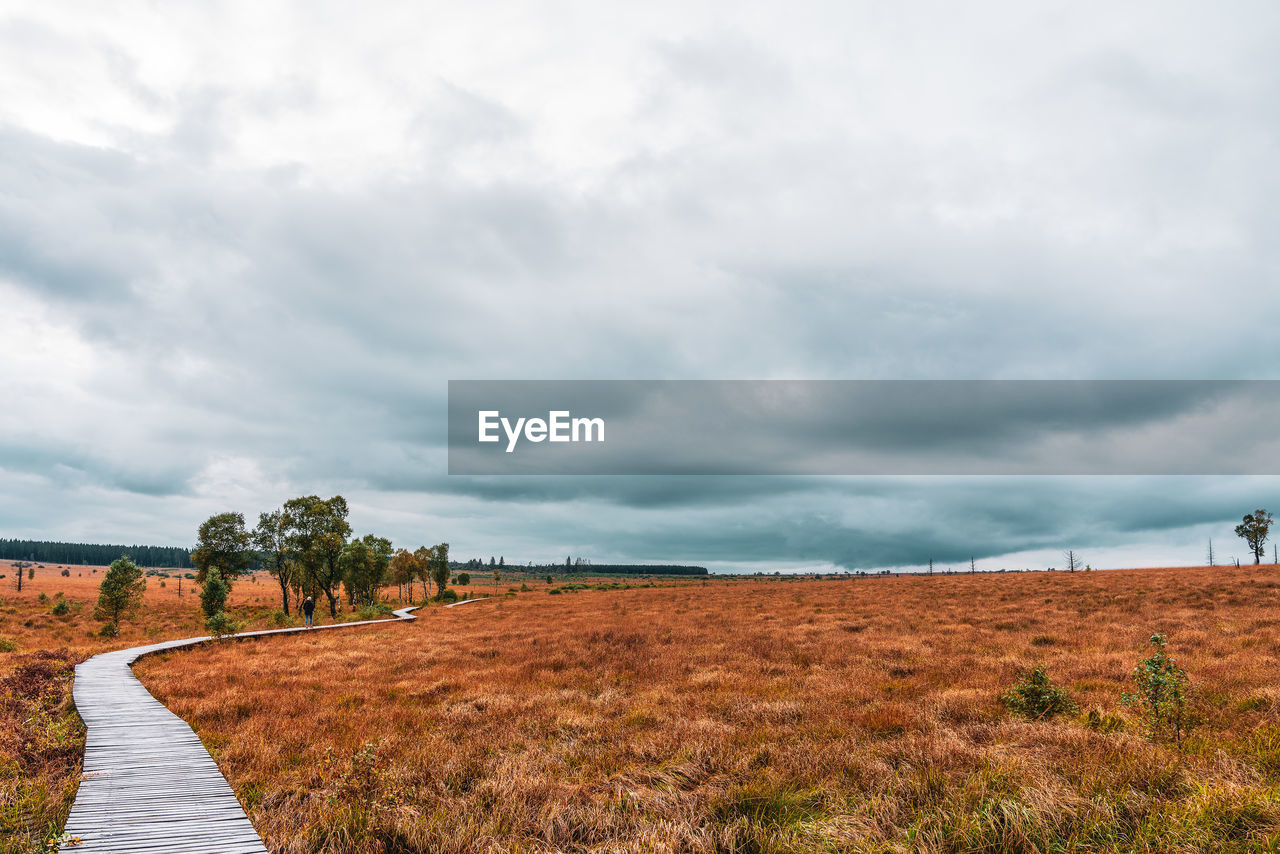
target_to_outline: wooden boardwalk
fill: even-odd
[[[147,654],[208,642],[209,636],[164,642],[100,654],[76,666],[72,697],[88,731],[81,781],[64,832],[81,841],[65,844],[59,851],[77,854],[268,854],[222,773],[191,728],[153,697],[132,673],[131,664]],[[344,628],[393,622],[389,619],[240,633],[237,638]],[[396,620],[414,620],[409,607],[393,612]]]

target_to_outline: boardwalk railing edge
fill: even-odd
[[[73,702],[86,728],[86,746],[80,782],[63,834],[60,852],[83,854],[136,854],[140,851],[165,852],[216,851],[220,854],[268,854],[266,849],[231,788],[192,729],[155,699],[135,677],[130,666],[145,655],[218,641],[218,637],[204,636],[167,641],[98,654],[75,666]],[[391,618],[244,632],[226,636],[238,640],[416,620],[413,606],[394,610]]]

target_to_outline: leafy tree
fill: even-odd
[[[1136,694],[1122,694],[1121,704],[1138,710],[1149,737],[1153,740],[1172,740],[1180,750],[1185,736],[1195,722],[1191,707],[1193,688],[1185,671],[1168,655],[1165,635],[1157,633],[1149,639],[1156,652],[1136,665],[1131,675],[1138,689]]]
[[[198,570],[196,580],[201,584],[211,568],[216,567],[226,583],[230,583],[235,578],[249,571],[253,561],[250,536],[245,528],[243,514],[236,512],[228,512],[212,516],[199,526],[197,544],[191,555],[192,562]]]
[[[386,576],[390,555],[390,542],[384,538],[368,535],[362,539],[354,540],[343,549],[340,560],[343,571],[343,581],[352,607],[371,604],[377,600],[379,590]]]
[[[353,607],[358,603],[362,605],[367,604],[370,600],[368,596],[370,558],[368,546],[361,540],[355,539],[345,545],[338,559],[342,570],[342,580],[347,592],[349,604]],[[376,591],[377,578],[372,583]]]
[[[451,572],[448,561],[449,543],[440,543],[431,550],[432,555],[430,567],[431,577],[437,588],[438,596],[442,595],[449,581]]]
[[[389,539],[369,534],[362,538],[371,551],[373,558],[377,564],[380,575],[379,582],[380,586],[388,583],[389,567],[393,551],[391,543]]]
[[[303,580],[307,586],[324,593],[329,603],[331,616],[337,617],[338,587],[342,580],[341,554],[351,530],[346,520],[349,511],[345,500],[341,495],[325,500],[313,495],[287,501],[283,509],[284,523],[289,532],[288,541],[305,576]]]
[[[201,601],[201,609],[208,619],[224,611],[230,588],[217,566],[210,566],[206,574],[202,586],[200,597]]]
[[[459,573],[457,576],[457,583],[462,586],[467,586],[470,584],[471,578],[469,573],[464,571]]]
[[[427,546],[421,546],[413,552],[417,568],[417,577],[422,581],[424,601],[430,597],[429,586],[431,579],[432,568],[434,564],[434,549]]]
[[[113,635],[117,632],[119,623],[123,618],[132,614],[142,602],[142,597],[146,587],[144,572],[126,556],[122,556],[111,563],[100,585],[98,600],[93,615],[95,619],[103,621],[107,624],[107,634]]]
[[[260,513],[258,524],[252,534],[252,544],[257,551],[260,565],[276,578],[281,588],[282,610],[286,616],[290,614],[290,589],[293,583],[293,575],[297,567],[296,563],[290,559],[292,554],[289,539],[289,531],[283,511],[278,510],[268,513]]]
[[[1236,526],[1234,530],[1237,536],[1245,539],[1255,558],[1255,564],[1259,564],[1261,557],[1265,550],[1265,545],[1273,519],[1271,514],[1263,509],[1259,509],[1243,516],[1242,524]]]
[[[391,583],[396,584],[400,600],[403,601],[403,589],[407,584],[410,588],[410,595],[412,599],[412,584],[418,573],[417,561],[412,553],[403,548],[396,551],[390,562],[390,571]]]

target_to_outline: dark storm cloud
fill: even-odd
[[[608,555],[726,564],[739,561],[744,569],[764,565],[828,564],[853,570],[890,566],[923,566],[929,562],[961,569],[973,557],[984,569],[1058,566],[1061,549],[1088,547],[1091,554],[1197,524],[1218,540],[1221,555],[1246,495],[1275,495],[1274,484],[1263,479],[1213,486],[1211,480],[1194,478],[916,478],[909,479],[732,477],[728,478],[552,478],[494,479],[462,492],[484,494],[511,538],[534,537],[553,520],[566,548],[607,541]],[[619,504],[633,508],[645,524],[619,527],[602,505]],[[1175,542],[1182,564],[1201,560],[1204,542],[1196,537]],[[1002,555],[1039,550],[1041,557],[991,564]]]
[[[1268,473],[1278,450],[1272,425],[1280,414],[1280,381],[653,381],[451,381],[449,396],[450,474],[1241,474]],[[530,438],[519,427],[527,419],[541,419],[545,433],[553,413],[559,413],[561,435]],[[580,423],[598,423],[595,433],[575,438]]]

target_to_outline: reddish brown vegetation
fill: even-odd
[[[98,633],[102,624],[91,617],[105,567],[68,567],[69,576],[61,576],[62,565],[37,566],[34,579],[25,582],[20,593],[10,584],[15,571],[9,561],[0,564],[0,636],[0,854],[44,850],[44,843],[60,829],[75,792],[83,750],[83,729],[71,703],[71,675],[74,664],[97,652],[171,638],[205,634],[194,583],[184,579],[182,597],[178,597],[177,578],[149,578],[144,606],[136,617],[121,624],[119,637],[105,638]],[[275,604],[272,587],[266,582],[239,581],[232,597],[236,613],[255,627],[264,627]]]
[[[1280,635],[1280,579],[1274,569],[1212,569],[821,580],[715,580],[683,587],[547,596],[542,589],[501,601],[428,612],[417,624],[208,647],[143,662],[137,670],[153,692],[198,729],[274,851],[1235,851],[1268,851],[1280,836]],[[1201,685],[1201,723],[1183,754],[1149,741],[1116,702],[1153,632],[1168,634],[1171,651]],[[1036,663],[1073,692],[1083,714],[1047,723],[1013,718],[998,696]]]

